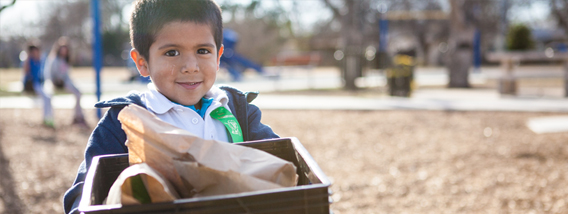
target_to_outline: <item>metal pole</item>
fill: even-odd
[[[388,20],[383,17],[385,15],[381,14],[380,16],[379,25],[379,52],[381,52],[383,53],[387,51],[388,37]]]
[[[101,85],[100,74],[102,66],[102,47],[101,28],[100,13],[99,4],[99,0],[91,0],[91,12],[93,20],[93,41],[92,45],[93,53],[93,66],[95,70],[96,80],[96,91],[97,101],[101,101]],[[100,119],[102,117],[101,113],[101,109],[97,108],[97,115]]]
[[[568,60],[565,60],[564,63],[564,96],[568,98]]]
[[[476,29],[475,32],[473,44],[473,58],[474,70],[475,72],[479,72],[480,71],[481,61],[481,34],[479,29]]]
[[[387,53],[388,39],[388,27],[389,21],[386,16],[386,12],[388,11],[388,7],[385,3],[381,3],[379,6],[379,14],[378,18],[379,18],[378,24],[379,30],[379,45],[378,50],[375,57],[377,58],[378,68],[382,70],[383,74],[385,71],[385,69],[389,67],[391,63]]]
[[[509,0],[503,0],[501,1],[500,10],[500,18],[499,31],[498,41],[499,43],[497,48],[502,51],[506,49],[506,36],[509,26],[507,15],[510,5]]]

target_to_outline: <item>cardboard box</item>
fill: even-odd
[[[297,186],[277,189],[207,197],[182,199],[171,202],[128,206],[116,205],[102,205],[110,188],[120,173],[129,166],[128,154],[103,155],[94,157],[86,177],[82,199],[78,210],[84,213],[177,213],[211,214],[240,213],[291,213],[330,214],[329,206],[331,202],[329,186],[332,184],[297,138],[280,138],[239,143],[241,145],[259,149],[291,162],[297,167],[297,173],[299,177]]]

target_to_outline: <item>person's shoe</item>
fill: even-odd
[[[55,128],[54,121],[53,119],[46,119],[43,121],[43,125],[50,128]]]

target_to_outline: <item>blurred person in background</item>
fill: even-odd
[[[43,124],[49,127],[54,127],[54,123],[53,112],[51,104],[51,96],[45,92],[43,87],[44,79],[41,68],[40,50],[38,46],[31,44],[27,46],[27,58],[23,65],[24,77],[24,92],[33,92],[41,98],[43,102]]]
[[[67,37],[61,37],[53,46],[50,53],[47,58],[44,69],[44,74],[47,82],[52,82],[56,89],[64,89],[69,92],[74,94],[76,101],[74,111],[74,115],[72,124],[76,124],[87,128],[87,125],[80,105],[81,93],[73,83],[69,75],[71,67],[70,62],[70,50]]]

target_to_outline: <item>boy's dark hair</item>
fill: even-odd
[[[35,45],[31,44],[32,45],[28,45],[27,49],[28,53],[34,50],[39,50],[39,47]]]
[[[135,4],[133,12],[130,21],[130,37],[132,45],[146,60],[149,60],[149,49],[151,45],[155,41],[155,37],[159,30],[166,24],[173,21],[192,22],[200,24],[206,24],[211,27],[217,49],[218,52],[222,44],[222,19],[220,7],[212,0],[138,0]]]

